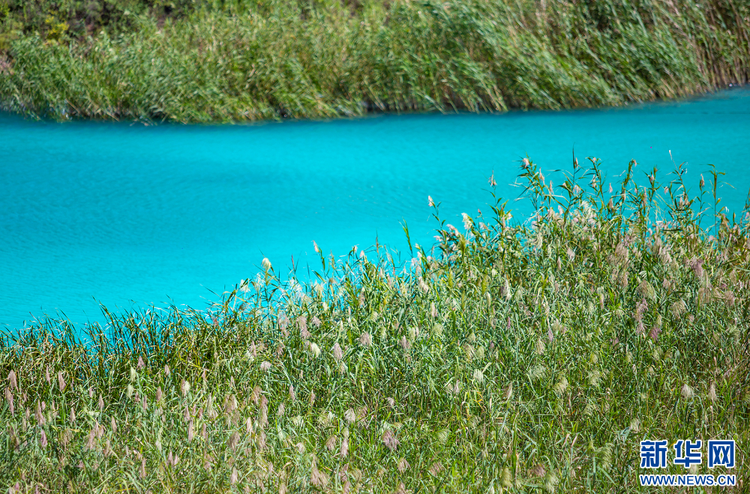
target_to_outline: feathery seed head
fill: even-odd
[[[536,353],[539,355],[543,355],[546,349],[546,346],[542,338],[538,338],[536,342],[535,349]]]
[[[484,375],[481,369],[475,369],[473,372],[473,378],[476,382],[481,383],[484,381]]]
[[[546,371],[545,366],[541,364],[537,364],[529,369],[528,374],[530,380],[535,381],[541,379],[544,375]]]
[[[717,399],[716,388],[715,383],[712,382],[709,387],[708,396],[709,400],[713,403],[715,403]]]
[[[402,336],[402,337],[399,341],[400,346],[405,350],[406,350],[410,349],[411,345],[409,341],[407,340],[406,336]]]
[[[237,446],[238,446],[240,437],[238,432],[234,432],[231,436],[228,443],[229,448],[233,450],[236,450]]]
[[[441,462],[437,462],[433,463],[429,470],[429,472],[432,476],[436,477],[445,469]]]
[[[567,389],[569,384],[567,379],[566,376],[562,376],[559,382],[555,384],[554,388],[553,386],[553,391],[559,396],[563,395]]]
[[[336,342],[333,348],[333,353],[334,359],[338,362],[342,361],[343,356],[343,352],[338,342]]]
[[[303,339],[308,339],[311,335],[308,330],[307,327],[307,320],[306,316],[300,316],[297,321],[298,321],[298,326],[300,330],[300,334]]]
[[[5,398],[9,405],[9,410],[12,416],[14,413],[14,399],[12,393],[9,388],[5,388]]]
[[[58,372],[57,378],[58,380],[58,386],[60,391],[63,392],[66,387],[66,384],[64,380],[62,372]]]
[[[693,398],[694,396],[694,390],[686,383],[682,386],[681,390],[681,394],[684,399],[688,400]]]
[[[331,435],[326,442],[325,446],[329,451],[333,451],[336,448],[337,438],[335,435]]]
[[[17,390],[18,388],[17,378],[16,374],[13,369],[8,373],[8,378],[11,390]]]
[[[321,353],[321,351],[319,347],[316,343],[311,343],[310,346],[310,351],[315,358],[319,357]]]
[[[467,231],[471,230],[471,229],[473,225],[473,221],[466,213],[462,213],[462,220],[465,230]]]
[[[366,346],[371,346],[372,344],[372,338],[370,334],[366,332],[363,332],[359,338],[359,341],[361,345]]]
[[[44,425],[45,421],[45,417],[42,413],[42,408],[39,402],[38,401],[36,406],[35,413],[35,418],[37,422],[38,425],[40,426]]]
[[[641,424],[639,419],[637,418],[633,418],[635,419],[632,419],[629,425],[629,429],[630,428],[632,432],[636,433],[640,432],[640,426]]]
[[[263,361],[260,366],[260,369],[265,372],[270,370],[272,366],[272,364],[271,363],[267,361]]]
[[[183,379],[181,383],[180,389],[183,396],[184,398],[189,392],[191,387],[190,383]]]
[[[313,462],[311,470],[311,476],[310,483],[317,487],[322,489],[326,487],[329,481],[328,476],[324,473],[318,470],[317,466],[315,462]]]
[[[391,452],[395,451],[400,443],[394,433],[389,429],[384,432],[382,436],[382,440],[384,444]]]

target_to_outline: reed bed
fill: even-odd
[[[79,8],[50,10],[45,22],[7,9],[0,41],[0,101],[5,108],[37,116],[64,119],[74,117],[191,122],[224,122],[287,118],[324,118],[361,115],[371,111],[451,110],[502,111],[511,108],[556,109],[608,105],[682,96],[748,80],[750,53],[750,3],[737,0],[638,0],[631,2],[620,0],[548,0],[388,1],[288,0],[176,3],[174,10],[157,1],[151,10],[132,0],[126,15],[125,0],[118,1],[105,23],[101,14],[88,30],[68,28],[87,15]]]
[[[750,481],[749,214],[729,218],[717,206],[718,172],[689,192],[680,166],[665,184],[657,183],[655,170],[639,185],[634,161],[621,183],[612,186],[593,159],[588,170],[576,164],[564,184],[553,189],[533,162],[524,159],[521,174],[536,211],[530,223],[515,222],[499,197],[488,217],[465,217],[462,229],[439,220],[439,204],[429,199],[440,227],[433,250],[413,245],[413,260],[398,267],[382,246],[338,260],[322,255],[315,283],[282,282],[268,259],[255,279],[245,281],[207,311],[153,309],[119,315],[106,312],[108,325],[87,327],[85,337],[67,322],[47,320],[2,341],[0,368],[4,398],[0,407],[0,483],[12,492],[507,492],[643,492],[638,485],[640,439],[735,439],[738,486],[725,492],[746,492]]]

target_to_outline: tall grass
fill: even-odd
[[[440,221],[437,203],[438,241],[431,252],[417,245],[412,263],[398,267],[382,249],[354,253],[344,262],[322,256],[316,284],[280,283],[276,270],[265,260],[259,277],[244,282],[207,312],[177,310],[110,315],[107,329],[88,327],[90,343],[84,345],[66,322],[47,321],[2,342],[0,365],[5,398],[0,407],[0,483],[15,492],[53,491],[186,492],[638,492],[640,439],[736,439],[738,486],[725,492],[746,492],[750,481],[750,313],[750,215],[729,218],[711,205],[716,181],[700,182],[691,193],[678,166],[668,183],[637,179],[633,162],[620,184],[610,184],[594,159],[588,169],[576,165],[565,183],[554,190],[534,164],[525,159],[521,173],[536,211],[532,224],[514,221],[499,197],[489,217],[465,218],[462,230]]]
[[[360,115],[368,111],[442,110],[504,110],[508,108],[564,108],[609,105],[685,95],[747,80],[750,57],[750,4],[735,0],[709,0],[698,3],[691,0],[503,1],[374,1],[341,3],[337,0],[298,1],[272,0],[265,2],[222,2],[183,12],[181,17],[158,18],[147,14],[129,16],[128,29],[105,29],[85,38],[27,34],[9,43],[5,60],[0,62],[0,100],[6,108],[54,118],[82,117],[187,121],[236,121],[292,117],[309,118]]]

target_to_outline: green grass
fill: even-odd
[[[73,27],[91,16],[76,2],[39,1],[35,13],[24,16],[17,6],[0,17],[0,102],[4,108],[42,117],[165,120],[185,122],[236,121],[282,118],[321,118],[360,115],[370,111],[452,110],[501,111],[510,108],[565,108],[608,105],[682,96],[748,80],[750,53],[750,3],[736,0],[661,0],[531,1],[527,0],[407,1],[270,0],[266,1],[175,2],[175,9],[164,9],[168,2],[110,1],[108,10],[84,29]]]
[[[0,351],[0,369],[6,396],[0,407],[0,484],[20,492],[174,492],[638,492],[640,439],[736,439],[738,487],[720,492],[745,492],[750,484],[750,299],[750,215],[728,218],[714,206],[718,173],[689,192],[679,166],[666,184],[636,180],[633,162],[622,183],[611,186],[595,159],[587,171],[576,165],[564,185],[552,189],[534,164],[525,160],[520,174],[537,212],[531,225],[513,221],[500,198],[489,217],[465,218],[465,230],[440,222],[434,253],[415,245],[413,263],[396,267],[383,248],[351,254],[345,262],[322,256],[315,284],[280,283],[277,271],[266,261],[258,278],[247,281],[206,312],[178,310],[109,314],[109,328],[88,327],[88,344],[64,321],[44,321],[17,337],[6,336]]]

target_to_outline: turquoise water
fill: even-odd
[[[355,244],[364,249],[378,241],[406,251],[406,243],[400,222],[407,221],[414,241],[431,246],[434,225],[426,196],[442,202],[441,215],[459,227],[462,211],[473,216],[491,200],[486,179],[494,172],[500,195],[513,200],[520,190],[510,186],[519,172],[519,162],[526,154],[547,170],[570,167],[573,147],[578,157],[600,157],[611,178],[622,172],[633,158],[644,173],[654,166],[671,171],[674,162],[688,162],[686,180],[696,183],[710,162],[726,173],[722,204],[734,211],[741,210],[750,185],[750,90],[736,89],[684,102],[641,105],[620,109],[555,112],[514,112],[498,115],[467,114],[382,116],[325,122],[292,122],[229,126],[195,126],[81,122],[59,123],[29,121],[15,115],[0,115],[0,325],[14,329],[35,318],[62,312],[74,322],[102,320],[98,302],[118,311],[149,305],[188,304],[200,310],[242,279],[256,275],[264,256],[285,274],[293,263],[316,268],[313,239],[327,252],[345,256]],[[517,202],[518,216],[529,207]]]

